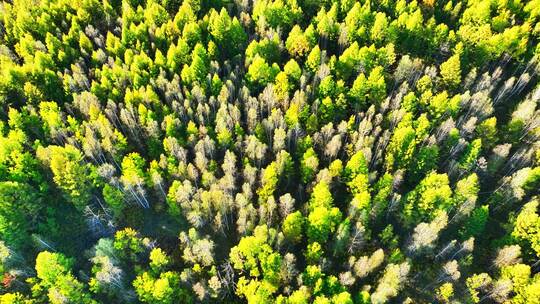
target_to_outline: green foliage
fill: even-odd
[[[282,225],[282,229],[283,233],[287,239],[293,242],[297,242],[301,241],[304,227],[304,219],[302,215],[298,210],[296,212],[289,214],[285,219]]]
[[[540,254],[539,210],[540,166],[537,64],[540,53],[540,2],[491,0],[449,1],[259,0],[255,1],[191,0],[118,0],[48,1],[4,0],[0,14],[0,303],[279,303],[537,303],[540,279],[536,265]]]
[[[150,253],[150,266],[153,271],[158,272],[165,267],[170,263],[169,259],[165,252],[159,248],[154,248]]]
[[[420,222],[432,220],[438,215],[438,211],[448,210],[454,205],[454,201],[452,199],[452,190],[449,185],[449,181],[446,174],[438,174],[434,172],[431,172],[410,192],[404,197],[403,217],[404,221],[409,225],[415,224]]]
[[[77,208],[81,209],[90,201],[92,185],[89,176],[89,165],[83,162],[83,157],[80,151],[72,145],[66,145],[65,147],[55,146],[50,146],[46,148],[38,147],[36,152],[37,156],[45,165],[49,167],[53,175],[53,179],[56,184],[63,192],[68,200],[72,202]]]
[[[279,66],[276,64],[269,65],[262,57],[256,56],[253,61],[249,66],[246,78],[253,88],[257,89],[261,89],[269,83],[273,81],[279,71]]]
[[[308,217],[307,226],[307,232],[308,240],[312,241],[316,241],[320,243],[325,243],[328,238],[332,232],[334,232],[337,226],[341,219],[342,215],[339,209],[334,207],[330,209],[323,207],[315,207],[310,213]]]
[[[222,8],[219,14],[214,10],[210,13],[209,20],[208,29],[213,39],[219,47],[222,58],[227,58],[232,57],[242,50],[247,40],[247,35],[236,17],[231,19],[226,9]]]
[[[89,294],[85,292],[83,283],[77,280],[71,273],[72,261],[61,254],[44,251],[37,256],[35,269],[37,274],[37,279],[32,281],[33,284],[32,289],[34,294],[38,295],[45,294],[49,302],[55,304],[59,304],[65,301],[80,303],[97,303],[91,299]]]
[[[270,27],[277,29],[278,27],[288,29],[300,19],[302,13],[302,9],[299,6],[296,0],[289,1],[275,0],[265,0],[263,1],[259,1],[254,5],[252,17],[256,23],[267,22]]]
[[[125,156],[122,161],[122,170],[123,174],[121,179],[123,183],[129,187],[144,185],[145,181],[145,174],[144,170],[145,162],[143,158],[139,154],[135,152],[136,153],[131,153]]]
[[[289,33],[285,43],[287,49],[290,54],[296,57],[300,57],[301,58],[307,56],[316,44],[316,38],[314,29],[313,25],[311,25],[303,31],[299,25],[295,25]]]
[[[471,214],[469,219],[467,220],[466,224],[462,229],[461,234],[463,238],[474,237],[479,237],[484,232],[489,216],[489,205],[484,205],[474,209]]]
[[[143,240],[139,237],[137,232],[130,228],[124,228],[126,229],[116,232],[114,240],[114,247],[117,252],[119,252],[121,257],[131,260],[137,260],[139,255],[145,251]]]
[[[144,272],[133,281],[133,285],[140,301],[146,303],[172,304],[181,301],[189,304],[191,301],[190,297],[186,290],[178,287],[180,285],[181,279],[179,274],[172,272],[164,272],[160,274],[158,278],[152,277],[148,272]]]
[[[497,122],[497,117],[492,117],[485,120],[480,124],[478,126],[475,131],[478,135],[481,140],[483,148],[487,150],[491,149],[498,141]]]
[[[443,82],[447,87],[452,88],[456,88],[461,82],[461,69],[460,58],[459,54],[455,54],[448,59],[448,60],[441,64],[440,68],[440,72]]]
[[[474,166],[479,154],[481,151],[482,143],[481,139],[476,139],[468,145],[460,160],[460,167],[466,170],[469,170]]]
[[[526,244],[525,248],[530,248],[537,255],[535,256],[540,256],[540,217],[538,213],[538,200],[532,200],[532,201],[524,205],[522,210],[519,213],[515,221],[513,230],[511,236],[521,243]]]
[[[306,183],[312,180],[314,176],[318,169],[319,161],[318,157],[313,148],[309,148],[306,152],[305,151],[301,160],[301,169],[302,179],[304,183]]]
[[[275,236],[276,231],[265,226],[257,226],[254,231],[253,235],[242,238],[236,247],[232,248],[229,256],[232,264],[235,269],[244,269],[247,273],[248,277],[244,277],[240,278],[237,294],[257,303],[261,300],[264,304],[264,298],[268,300],[273,293],[277,291],[277,287],[280,280],[281,255],[273,250],[271,245]]]
[[[9,182],[0,182],[0,200],[2,203],[0,209],[0,237],[7,245],[15,248],[19,248],[25,245],[26,240],[30,238],[30,234],[36,229],[36,219],[42,208],[39,195],[28,185],[23,183]]]
[[[330,207],[333,203],[333,199],[332,194],[330,191],[329,185],[323,182],[316,184],[313,189],[309,203],[310,209],[313,210],[314,208],[321,207],[327,208]]]

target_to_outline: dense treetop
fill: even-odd
[[[387,303],[540,303],[540,86],[540,0],[133,0],[2,0],[0,7],[0,304],[129,303],[374,304]]]

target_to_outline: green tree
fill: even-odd
[[[324,182],[320,182],[314,186],[309,203],[310,209],[313,210],[314,208],[321,207],[328,208],[332,206],[333,200],[332,193],[330,192],[330,188],[328,184]]]
[[[181,287],[181,278],[179,274],[170,271],[161,273],[157,278],[153,277],[147,272],[145,272],[140,275],[133,281],[133,285],[140,301],[146,303],[170,304],[179,302],[190,303],[193,301],[191,296],[185,289]]]
[[[119,254],[123,258],[133,261],[137,261],[140,256],[145,250],[145,246],[144,244],[145,240],[140,237],[136,231],[130,228],[126,228],[116,232],[114,240],[114,248]]]
[[[37,278],[31,280],[34,292],[40,295],[42,294],[47,296],[48,302],[55,304],[65,303],[67,301],[74,303],[96,303],[84,289],[84,284],[77,280],[71,273],[71,269],[73,261],[58,253],[52,253],[44,250],[37,255],[35,268],[37,274]]]
[[[170,260],[166,253],[161,249],[159,248],[154,248],[150,253],[150,264],[149,264],[152,270],[156,273],[158,273],[170,263]]]
[[[300,165],[301,167],[301,173],[303,182],[306,183],[310,182],[314,177],[318,169],[319,161],[319,160],[316,153],[313,148],[309,148],[309,149],[305,151],[302,157]]]
[[[202,44],[198,43],[195,46],[191,55],[192,59],[190,66],[184,65],[181,74],[183,82],[188,85],[193,86],[194,81],[200,85],[206,84],[205,80],[207,75],[209,71],[209,60],[206,48]]]
[[[431,172],[410,192],[404,197],[403,218],[406,224],[410,225],[424,221],[432,220],[438,215],[438,211],[448,210],[453,206],[454,202],[452,199],[452,190],[449,185],[448,175],[444,174],[438,174],[435,172]]]
[[[92,186],[92,182],[90,179],[90,173],[89,166],[83,161],[83,157],[80,151],[72,145],[67,145],[64,147],[56,146],[38,147],[36,154],[41,161],[50,168],[53,174],[53,179],[56,184],[62,191],[68,200],[74,204],[77,208],[82,209],[90,203]]]
[[[27,184],[7,181],[5,182],[0,182],[0,200],[2,203],[0,209],[0,238],[9,246],[16,248],[27,247],[26,241],[30,239],[30,235],[37,227],[37,218],[42,208],[41,203],[41,198],[32,187]]]
[[[540,257],[540,217],[538,213],[538,204],[539,204],[537,199],[533,199],[533,200],[523,206],[522,210],[519,213],[515,221],[513,230],[511,234],[516,240],[525,245],[524,248],[530,248],[536,255],[536,256]]]
[[[416,132],[412,125],[412,117],[410,113],[405,114],[405,115],[397,126],[391,137],[390,142],[387,148],[387,155],[385,160],[387,172],[391,170],[395,167],[400,168],[407,167],[413,156],[416,146]]]
[[[243,47],[247,40],[247,36],[239,22],[236,18],[231,19],[226,9],[222,8],[219,14],[214,10],[211,10],[209,20],[208,29],[214,40],[220,48],[220,52],[223,58],[229,58],[237,54]]]
[[[246,77],[249,83],[256,89],[261,89],[269,83],[273,81],[276,76],[279,72],[279,66],[276,64],[270,65],[262,58],[256,55],[249,67],[247,72]]]
[[[498,136],[497,123],[497,117],[491,117],[481,122],[476,128],[475,132],[480,138],[482,143],[483,149],[488,150],[494,147],[499,140]]]
[[[280,271],[282,260],[281,255],[273,250],[271,246],[276,236],[276,231],[265,226],[257,226],[254,231],[254,235],[244,237],[239,241],[238,245],[232,248],[229,255],[231,263],[235,269],[246,271],[247,276],[242,276],[238,282],[237,294],[246,298],[248,302],[259,303],[266,303],[277,290],[280,280]]]
[[[259,196],[259,200],[264,203],[269,197],[273,196],[274,193],[278,184],[279,178],[279,174],[276,162],[272,162],[271,164],[266,167],[263,171],[261,181],[261,188],[257,192]]]
[[[321,53],[320,49],[318,45],[316,45],[310,52],[308,56],[306,61],[306,65],[309,70],[314,73],[318,71],[321,61]]]
[[[441,64],[440,69],[440,73],[442,78],[443,84],[452,89],[456,88],[461,82],[461,69],[460,54],[455,54],[448,59],[448,60]]]
[[[334,232],[338,225],[341,220],[342,215],[338,208],[330,208],[319,206],[315,208],[309,213],[307,223],[307,235],[310,242],[315,241],[321,243],[325,243],[332,232]]]
[[[489,218],[489,205],[484,205],[474,209],[460,232],[463,238],[474,237],[479,237],[483,234],[486,227],[487,222]]]
[[[477,139],[473,140],[467,147],[464,152],[459,162],[461,168],[468,171],[469,170],[475,165],[478,157],[481,151],[482,143],[481,139]]]
[[[263,1],[257,1],[254,6],[252,16],[253,20],[258,23],[263,20],[267,22],[269,26],[275,29],[279,27],[288,30],[302,17],[302,10],[296,0],[289,1],[277,0],[265,0]]]
[[[299,210],[295,212],[288,215],[283,222],[282,226],[282,230],[285,237],[289,240],[296,243],[302,239],[302,235],[304,227],[304,218]]]
[[[147,177],[144,168],[146,164],[144,160],[138,153],[134,152],[125,156],[122,161],[122,175],[120,179],[129,192],[133,197],[138,204],[145,208],[149,208],[149,203],[145,196],[143,186],[145,185]]]
[[[289,53],[293,56],[297,57],[302,58],[308,55],[313,48],[317,42],[313,25],[308,26],[304,32],[299,25],[295,25],[289,33],[285,43],[287,49]]]

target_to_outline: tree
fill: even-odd
[[[291,241],[297,243],[302,239],[302,235],[304,224],[304,219],[302,215],[299,211],[295,211],[297,212],[292,213],[287,216],[283,222],[282,226],[282,230],[286,238]]]
[[[535,252],[536,256],[540,256],[540,217],[537,212],[538,208],[538,201],[534,199],[523,206],[522,210],[519,213],[515,221],[514,228],[512,232],[512,237],[526,245],[525,248],[530,248]]]
[[[279,27],[288,30],[299,20],[302,14],[302,10],[296,0],[291,1],[273,0],[267,0],[263,1],[259,1],[254,5],[252,19],[259,24],[265,21],[271,27],[275,29]]]
[[[501,274],[501,279],[506,279],[511,281],[512,287],[513,292],[517,295],[511,300],[516,303],[527,303],[529,302],[534,303],[538,303],[538,292],[537,288],[540,286],[539,281],[539,275],[534,275],[531,279],[531,270],[530,266],[522,264],[517,264],[515,265],[507,266],[502,269]],[[532,302],[528,299],[533,299]]]
[[[184,39],[179,39],[176,44],[171,44],[168,49],[166,54],[167,62],[167,66],[171,72],[180,72],[182,66],[188,63],[190,47]]]
[[[468,145],[460,160],[460,167],[465,170],[469,170],[474,166],[479,155],[481,151],[482,143],[481,139],[476,139]]]
[[[435,243],[439,236],[442,229],[446,228],[448,222],[448,218],[447,213],[443,212],[434,219],[429,223],[424,222],[417,225],[414,230],[414,234],[412,235],[412,239],[408,248],[411,253],[419,255],[420,254],[431,251],[435,247]]]
[[[93,293],[104,294],[111,297],[116,297],[123,300],[129,300],[131,296],[129,292],[126,290],[125,275],[123,270],[119,266],[118,261],[111,255],[103,255],[96,249],[96,255],[90,260],[93,264],[92,270],[93,276],[88,283],[90,289]],[[110,240],[101,239],[100,242],[109,242]],[[112,247],[112,242],[110,246]]]
[[[25,298],[22,294],[18,293],[6,293],[0,296],[0,303],[3,304],[22,304],[26,303],[26,299]]]
[[[55,304],[59,304],[68,301],[78,303],[96,303],[84,289],[84,285],[75,278],[71,272],[73,261],[58,253],[52,253],[47,251],[43,251],[38,254],[35,267],[38,278],[30,280],[34,285],[34,289],[41,293],[42,292],[47,294],[48,302]]]
[[[154,248],[150,253],[150,266],[152,270],[156,273],[158,273],[170,263],[169,257],[167,255],[162,249],[158,248]]]
[[[421,147],[418,151],[417,157],[413,160],[412,167],[410,172],[410,176],[412,181],[417,182],[421,180],[428,173],[437,168],[439,157],[439,147],[435,145],[429,146]]]
[[[181,74],[184,83],[192,85],[193,82],[196,82],[200,85],[204,86],[206,77],[208,73],[209,60],[208,55],[206,50],[202,44],[199,43],[195,45],[192,54],[192,60],[190,66],[184,65]]]
[[[144,244],[145,240],[141,238],[136,231],[130,228],[126,228],[123,230],[116,232],[114,242],[114,247],[121,257],[133,261],[137,261],[139,256],[146,250]]]
[[[521,257],[521,249],[519,245],[512,245],[510,246],[505,246],[499,249],[499,250],[496,257],[493,262],[494,265],[499,268],[512,265],[517,264],[521,262],[520,255]]]
[[[310,52],[308,56],[306,61],[306,65],[311,72],[314,73],[318,71],[321,61],[321,53],[320,49],[318,45],[315,45]]]
[[[319,35],[329,40],[333,40],[337,37],[339,29],[337,19],[338,7],[336,2],[327,13],[326,8],[322,7],[321,9],[317,14],[316,18],[315,18]]]
[[[481,236],[485,229],[489,216],[489,205],[484,205],[474,209],[471,214],[465,225],[461,230],[461,234],[464,238],[471,237],[477,237]]]
[[[247,39],[247,35],[235,16],[232,21],[226,9],[222,8],[219,14],[213,9],[210,14],[208,28],[214,40],[220,48],[220,55],[224,58],[229,58],[241,51]]]
[[[392,191],[394,178],[390,174],[386,173],[377,181],[373,188],[373,192],[374,194],[372,200],[372,210],[371,212],[373,216],[378,217],[383,214],[388,205],[388,199]]]
[[[192,298],[185,288],[179,287],[181,283],[181,279],[179,274],[174,272],[162,272],[158,278],[154,278],[147,272],[145,272],[140,275],[133,281],[133,285],[140,301],[146,303],[172,304],[181,301],[187,303],[192,303]]]
[[[36,152],[38,158],[46,165],[50,168],[53,174],[53,179],[56,184],[63,192],[68,200],[74,204],[79,209],[83,209],[90,201],[92,188],[89,173],[89,166],[83,162],[83,157],[78,149],[71,145],[66,145],[65,147],[55,146],[51,146],[44,148],[40,146]]]
[[[328,238],[332,232],[334,232],[338,225],[341,220],[341,213],[339,209],[334,207],[334,208],[329,209],[323,205],[316,207],[310,212],[308,216],[307,227],[307,236],[310,241],[316,241],[320,243],[325,243]]]
[[[405,196],[404,201],[403,218],[406,223],[410,225],[421,221],[434,219],[437,215],[439,211],[449,210],[453,206],[454,202],[452,199],[452,191],[449,185],[449,181],[446,174],[438,174],[434,172],[431,172],[410,192]]]
[[[307,56],[316,43],[317,42],[313,25],[308,26],[304,32],[299,25],[295,25],[289,33],[285,43],[287,49],[290,54],[296,57],[300,57],[301,58]]]
[[[491,282],[492,282],[492,278],[489,275],[485,273],[480,273],[482,274],[475,274],[470,277],[466,279],[466,285],[468,289],[469,295],[471,302],[476,303],[480,302],[479,294],[479,290],[486,290]]]
[[[269,197],[273,196],[274,192],[276,189],[279,179],[279,175],[277,166],[276,162],[273,162],[263,170],[261,181],[261,188],[257,192],[259,196],[259,200],[264,203]]]
[[[257,55],[249,66],[248,71],[246,75],[247,81],[251,84],[253,88],[258,89],[263,88],[267,84],[273,81],[279,71],[279,67],[275,63],[270,65],[262,58]]]
[[[440,72],[442,79],[443,84],[452,89],[456,88],[461,82],[461,69],[460,56],[457,52],[456,54],[452,55],[448,60],[441,64],[440,68]]]
[[[44,127],[45,131],[54,139],[59,138],[63,133],[64,124],[63,119],[60,108],[58,106],[55,102],[42,102],[39,104],[40,110],[40,115],[45,124]]]
[[[457,95],[449,99],[448,92],[444,91],[430,98],[428,106],[429,113],[432,118],[437,120],[442,118],[447,114],[453,115],[459,111],[459,105],[461,101],[461,96]],[[421,98],[424,98],[424,96],[429,96],[429,93],[424,93]]]
[[[237,294],[246,298],[250,301],[261,301],[268,300],[277,289],[278,284],[280,280],[280,268],[282,259],[281,255],[273,250],[271,245],[275,237],[276,231],[265,226],[257,226],[252,236],[243,237],[237,245],[231,249],[229,256],[232,264],[235,269],[247,271],[248,277],[242,276],[238,282]]]
[[[380,266],[381,266],[384,260],[384,250],[380,249],[374,252],[371,256],[362,256],[355,262],[354,267],[354,272],[356,276],[360,278],[364,278]]]
[[[406,168],[412,157],[416,147],[416,133],[412,125],[412,117],[407,112],[394,131],[387,149],[388,153],[385,160],[386,169],[391,171],[394,166],[398,168]]]
[[[375,304],[387,302],[390,298],[397,296],[398,292],[403,286],[401,285],[406,278],[410,270],[410,265],[406,262],[399,265],[393,264],[389,264],[386,268],[383,275],[380,279],[375,292],[371,296],[371,302]]]
[[[300,165],[301,167],[302,182],[307,183],[311,181],[315,175],[318,169],[319,161],[316,153],[313,148],[310,148],[304,152]]]
[[[482,145],[485,150],[489,150],[493,148],[498,141],[497,124],[497,117],[492,117],[483,121],[476,128],[475,132],[479,137],[481,139]]]
[[[186,236],[186,232],[181,232],[180,239],[184,248],[183,253],[183,259],[187,262],[197,265],[205,267],[209,267],[214,265],[215,261],[214,254],[215,243],[207,236],[202,237],[194,228],[191,228]]]
[[[26,246],[25,242],[29,239],[32,232],[36,228],[37,218],[42,208],[41,203],[41,197],[37,194],[33,188],[26,184],[6,181],[7,182],[0,182],[0,200],[2,204],[0,208],[0,238],[9,246],[16,248],[22,248]]]
[[[149,208],[149,203],[146,198],[143,186],[146,184],[145,162],[144,160],[138,153],[134,152],[125,156],[122,161],[122,175],[120,179],[131,195],[133,196],[134,200],[144,208]]]
[[[245,53],[246,57],[246,64],[251,64],[258,55],[260,57],[270,64],[279,62],[281,53],[279,45],[280,41],[275,38],[271,39],[265,38],[258,41],[254,40],[250,43],[246,49]]]
[[[388,29],[389,25],[388,18],[387,18],[385,13],[381,12],[378,12],[375,16],[374,23],[373,21],[373,26],[370,32],[371,38],[375,43],[382,44],[387,36],[390,36],[392,32]]]
[[[385,79],[383,73],[383,67],[378,66],[371,70],[367,82],[369,89],[369,100],[377,104],[381,103],[386,96],[386,84]]]
[[[333,203],[333,198],[328,184],[324,182],[319,182],[321,183],[316,184],[311,195],[311,198],[309,202],[310,209],[312,210],[318,207],[322,207],[327,208],[331,207]]]
[[[345,168],[344,173],[348,179],[352,179],[356,176],[360,174],[367,175],[368,173],[368,168],[365,156],[364,155],[363,151],[358,151],[352,155],[346,164]]]
[[[447,282],[443,284],[437,288],[437,298],[444,303],[449,303],[454,294],[454,289],[452,283]]]

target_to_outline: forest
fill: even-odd
[[[296,304],[469,303],[540,304],[540,0],[2,0],[0,7],[0,304],[246,303],[251,304]]]

